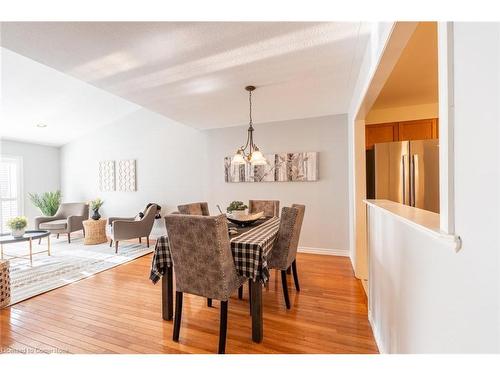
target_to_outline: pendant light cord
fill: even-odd
[[[252,91],[249,91],[249,124],[251,128],[253,124],[252,115]]]

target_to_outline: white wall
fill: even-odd
[[[33,218],[41,215],[40,211],[34,207],[28,197],[28,193],[41,193],[60,189],[60,153],[59,148],[55,147],[38,145],[29,143],[5,140],[1,140],[0,145],[0,150],[1,154],[16,156],[22,157],[24,206],[24,210],[23,214],[29,219],[29,228],[33,227]]]
[[[141,109],[109,125],[65,145],[61,149],[62,190],[66,200],[77,201],[87,201],[100,196],[105,202],[101,211],[103,216],[116,215],[133,216],[143,209],[148,202],[155,202],[161,205],[164,213],[175,210],[179,203],[202,200],[205,196],[202,183],[207,180],[204,174],[206,170],[206,160],[204,136],[201,132],[144,109]],[[102,160],[119,160],[122,159],[136,159],[137,175],[137,192],[102,192],[98,190],[98,162]]]
[[[370,110],[365,120],[365,124],[372,124],[392,122],[407,121],[435,118],[439,118],[439,112],[438,103],[429,103],[425,104],[421,104],[408,106],[374,109]]]
[[[237,127],[211,130],[204,132],[207,136],[209,161],[208,173],[210,177],[208,187],[211,212],[217,212],[214,204],[220,204],[223,210],[231,200],[247,201],[251,199],[280,199],[280,207],[288,206],[294,203],[302,203],[306,205],[306,212],[300,242],[301,247],[313,248],[317,251],[324,250],[331,253],[339,249],[341,254],[347,255],[348,243],[348,195],[347,172],[347,119],[345,115],[339,115],[261,124],[256,125],[255,140],[259,147],[266,153],[282,152],[319,151],[320,181],[312,182],[224,183],[224,157],[232,154],[245,141],[247,134],[247,127]]]
[[[370,310],[373,327],[381,349],[391,353],[500,352],[500,244],[499,240],[500,218],[499,178],[500,170],[499,136],[500,110],[500,25],[489,23],[454,23],[454,116],[455,230],[464,243],[458,254],[438,239],[426,235],[391,217],[370,208],[369,222],[370,266]]]

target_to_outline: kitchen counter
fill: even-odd
[[[374,209],[380,210],[409,225],[423,232],[448,242],[458,251],[461,246],[461,241],[459,237],[445,233],[440,230],[440,215],[436,213],[405,205],[395,202],[387,200],[368,199],[363,201],[367,206]]]

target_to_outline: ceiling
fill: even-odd
[[[372,107],[372,109],[381,109],[393,107],[398,107],[432,103],[438,103],[438,69],[437,22],[420,22],[414,32],[407,44],[401,56]]]
[[[9,139],[56,146],[60,146],[85,134],[92,133],[98,128],[111,123],[141,108],[141,107],[72,77],[6,49],[1,47],[1,116],[0,137]],[[38,128],[37,124],[45,124],[47,128]]]
[[[247,22],[33,22],[2,23],[2,46],[54,69],[187,125],[200,129],[215,128],[245,124],[248,120],[248,99],[244,86],[251,84],[257,86],[254,96],[254,123],[267,122],[343,113],[347,112],[363,51],[368,39],[367,28],[361,23]]]

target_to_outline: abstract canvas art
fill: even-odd
[[[98,179],[99,191],[115,191],[115,161],[99,161]]]
[[[136,191],[136,161],[133,159],[129,159],[127,160],[122,160],[118,161],[117,166],[117,191]]]
[[[300,153],[286,153],[266,154],[265,157],[268,163],[261,166],[253,166],[249,164],[241,165],[232,165],[230,155],[224,159],[225,171],[225,182],[287,182],[316,181],[319,179],[318,170],[318,152],[302,152]]]

